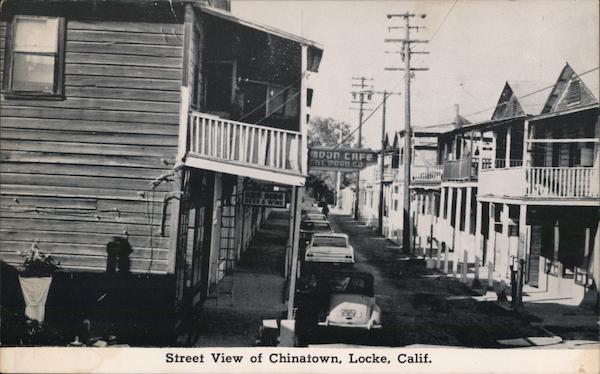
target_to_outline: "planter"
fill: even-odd
[[[25,277],[19,276],[19,280],[24,299],[26,305],[25,312],[26,316],[31,319],[43,322],[45,314],[45,306],[49,290],[52,280],[52,276],[44,277]]]

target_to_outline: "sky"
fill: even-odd
[[[310,75],[309,84],[315,90],[311,116],[331,117],[350,123],[354,129],[358,124],[357,104],[351,104],[352,77],[363,76],[371,78],[375,91],[392,90],[401,94],[388,98],[386,127],[389,133],[404,127],[403,71],[384,71],[385,67],[397,67],[403,64],[399,54],[384,52],[399,50],[400,43],[385,43],[384,38],[404,38],[404,30],[389,30],[388,26],[400,26],[402,18],[387,19],[387,14],[410,12],[427,16],[411,18],[411,26],[424,26],[424,29],[412,30],[411,38],[430,40],[427,44],[414,44],[413,49],[431,53],[412,56],[412,67],[429,67],[429,71],[416,71],[411,87],[411,123],[414,128],[452,122],[458,103],[460,114],[473,122],[482,121],[490,118],[506,81],[528,81],[549,86],[555,83],[566,61],[579,73],[599,67],[599,2],[595,0],[527,0],[512,1],[496,0],[380,1],[374,0],[348,1],[232,0],[231,12],[235,15],[302,36],[323,45],[324,52],[319,71]],[[375,149],[379,147],[382,117],[380,109],[362,126],[366,145]],[[375,96],[367,107],[376,108],[381,101],[381,96]],[[598,69],[591,73],[598,77]]]

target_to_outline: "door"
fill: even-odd
[[[533,287],[539,287],[540,262],[540,258],[542,245],[542,227],[538,225],[532,225],[531,228],[530,251],[528,262],[527,277],[527,284]]]

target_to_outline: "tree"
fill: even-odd
[[[338,145],[340,141],[344,140],[343,144],[339,147],[351,147],[351,144],[355,141],[354,134],[350,135],[352,130],[349,124],[345,122],[336,120],[330,117],[326,118],[316,117],[309,122],[308,133],[308,147],[334,147]]]
[[[309,122],[308,133],[308,147],[335,147],[343,141],[339,148],[350,148],[355,140],[354,134],[351,135],[352,129],[349,123],[336,120],[330,117],[324,118],[316,117]],[[327,171],[310,171],[311,177],[307,181],[307,187],[312,187],[313,197],[319,200],[327,196],[328,201],[334,194],[336,183],[336,173]],[[342,172],[342,177],[341,186],[347,186],[353,184],[355,180],[355,173],[350,173]]]

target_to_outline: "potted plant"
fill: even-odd
[[[43,322],[45,313],[45,305],[52,279],[52,274],[61,270],[60,265],[51,255],[47,255],[40,252],[37,241],[32,244],[30,249],[20,253],[24,258],[19,276],[19,280],[26,306],[25,311],[25,315],[32,320]]]

